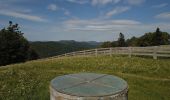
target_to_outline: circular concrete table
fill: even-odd
[[[87,73],[81,73],[77,74],[71,74],[57,77],[52,80],[50,86],[50,99],[53,100],[128,100],[128,87],[127,82],[120,78],[112,75],[103,74]]]

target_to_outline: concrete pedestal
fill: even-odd
[[[77,74],[71,74],[57,77],[51,81],[50,88],[50,99],[53,100],[128,100],[128,87],[127,82],[120,78],[112,75],[103,74],[87,73],[81,73]]]

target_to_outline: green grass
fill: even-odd
[[[97,57],[74,57],[70,58],[50,59],[33,61],[20,64],[10,65],[9,66],[0,68],[0,100],[50,100],[49,93],[49,83],[54,77],[66,74],[74,73],[87,72],[102,73],[107,74],[116,75],[124,79],[128,82],[129,86],[129,100],[170,100],[170,59],[164,59],[154,60],[150,58],[135,57],[129,58],[125,56],[118,56],[114,57],[104,56]]]

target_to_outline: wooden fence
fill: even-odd
[[[122,47],[106,48],[100,48],[87,50],[72,52],[56,56],[55,57],[55,58],[62,57],[80,56],[91,56],[106,55],[111,55],[109,56],[116,55],[128,55],[130,57],[135,56],[133,55],[140,56],[150,56],[154,58],[152,59],[157,59],[159,57],[170,57],[170,45],[166,45],[168,46],[160,46],[144,47]]]

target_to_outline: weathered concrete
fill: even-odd
[[[126,81],[125,81],[122,79],[115,76],[103,74],[85,73],[82,73],[78,74],[72,74],[68,75],[60,76],[52,80],[50,86],[50,96],[51,100],[128,100],[128,87]]]

